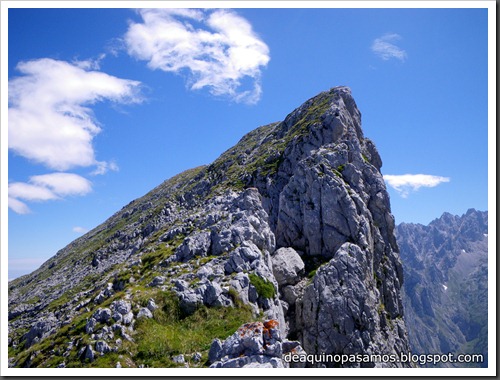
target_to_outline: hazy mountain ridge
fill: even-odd
[[[405,312],[412,352],[419,353],[469,353],[484,354],[485,362],[480,366],[487,366],[488,318],[488,213],[469,209],[465,215],[457,216],[446,213],[426,226],[420,224],[402,223],[395,228],[405,273],[404,296]]]
[[[380,170],[382,162],[373,143],[362,135],[360,114],[348,88],[336,87],[309,100],[280,122],[261,127],[244,136],[236,146],[223,153],[214,163],[179,174],[123,208],[104,223],[64,248],[33,273],[9,283],[9,356],[11,366],[115,366],[119,360],[121,366],[246,366],[289,367],[281,356],[289,350],[300,353],[395,354],[409,350],[400,291],[403,279],[388,196]],[[402,363],[360,363],[364,366],[409,365]],[[235,336],[229,335],[245,322],[255,323],[243,326]],[[336,366],[340,364],[327,362],[314,365]]]

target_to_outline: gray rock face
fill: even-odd
[[[52,314],[49,318],[42,319],[37,322],[31,328],[25,336],[26,346],[29,347],[35,343],[36,343],[50,334],[52,329],[56,326],[56,320]]]
[[[155,302],[154,299],[151,298],[148,300],[147,307],[151,312],[155,312],[153,311],[159,308],[158,307]]]
[[[243,246],[237,248],[232,252],[228,261],[225,266],[225,272],[229,274],[236,272],[236,273],[243,272],[247,272],[252,269],[252,263],[261,257],[261,253],[257,246],[248,243]]]
[[[134,316],[132,311],[131,311],[126,314],[122,316],[122,320],[125,325],[128,325],[132,323]]]
[[[277,322],[270,327],[258,321],[222,342],[214,341],[209,356],[216,367],[288,367],[282,356],[288,349],[301,354],[388,353],[408,351],[400,290],[403,278],[388,197],[380,170],[382,162],[373,143],[362,135],[360,114],[348,88],[336,87],[309,100],[291,113],[281,122],[269,124],[247,134],[238,144],[221,155],[214,163],[179,174],[123,208],[104,223],[62,250],[36,273],[9,284],[10,345],[21,343],[22,337],[15,332],[48,318],[50,304],[71,290],[71,301],[58,305],[54,326],[34,330],[30,341],[34,342],[78,318],[76,307],[90,313],[85,332],[91,339],[111,343],[111,334],[116,334],[134,345],[136,318],[154,318],[153,312],[159,299],[147,300],[165,293],[177,297],[183,317],[193,314],[201,307],[245,307],[256,318]],[[34,306],[27,301],[36,296],[44,300]],[[287,342],[286,336],[297,338],[300,344]],[[78,350],[88,350],[82,342],[76,342]],[[103,307],[111,297],[117,297],[108,308]],[[155,317],[168,312],[165,304]],[[113,323],[110,331],[103,330]]]
[[[97,341],[95,345],[95,350],[100,353],[104,354],[110,352],[111,350],[111,349],[108,344],[104,341]]]
[[[287,303],[294,306],[287,310],[287,317],[308,353],[331,353],[400,352],[408,349],[400,290],[403,279],[402,268],[394,235],[394,219],[390,213],[389,199],[380,170],[381,161],[373,144],[363,136],[360,126],[360,115],[348,90],[340,88],[334,95],[335,101],[325,109],[320,117],[309,116],[311,107],[307,102],[287,118],[284,123],[291,131],[303,118],[312,117],[310,132],[295,144],[290,144],[285,151],[285,160],[279,168],[277,177],[283,180],[266,186],[271,205],[270,220],[276,223],[277,246],[290,247],[303,253],[302,259],[311,270],[323,264],[302,295],[299,288],[281,289]],[[388,319],[398,323],[387,323]],[[382,365],[377,362],[368,365]]]
[[[295,285],[289,285],[285,286],[281,289],[282,293],[282,300],[286,302],[286,303],[290,305],[294,305],[299,297],[303,294],[307,281],[306,280],[302,280],[302,281]]]
[[[213,341],[212,345],[209,352],[209,360],[212,368],[247,368],[258,367],[281,368],[288,368],[290,364],[282,359],[282,355],[287,353],[294,349],[297,353],[301,348],[299,342],[290,342],[287,340],[283,340],[278,326],[279,322],[275,320],[270,320],[263,323],[261,322],[248,323],[240,327],[237,332],[232,335],[223,342],[217,339]],[[289,351],[284,352],[283,347],[287,348]]]
[[[272,256],[273,272],[279,286],[290,285],[294,285],[300,281],[300,274],[302,274],[304,270],[304,263],[296,251],[292,248],[279,248]]]
[[[176,260],[182,262],[187,261],[197,256],[207,256],[211,245],[210,232],[202,232],[188,237],[184,241],[177,249],[175,255]]]
[[[214,339],[209,350],[208,356],[208,360],[211,364],[221,359],[224,355],[223,347],[222,342],[218,338]]]
[[[165,282],[165,278],[162,276],[156,276],[151,282],[149,285],[149,286],[154,287],[161,285]]]
[[[141,308],[137,314],[137,318],[153,318],[153,314],[151,312],[148,308]]]
[[[109,320],[111,319],[112,313],[110,309],[108,308],[100,308],[93,314],[93,318],[98,322],[105,323]]]
[[[89,345],[91,344],[87,345],[83,354],[83,356],[85,360],[90,360],[88,361],[93,362],[95,358],[94,352],[91,345]]]
[[[366,251],[362,251],[358,246],[350,243],[345,243],[336,253],[335,257],[319,269],[311,284],[305,288],[297,315],[302,333],[303,346],[306,352],[341,353],[346,354],[367,353],[396,354],[407,348],[405,343],[407,338],[405,334],[404,324],[401,316],[402,310],[386,310],[371,282],[365,279],[373,275],[367,262],[369,257]],[[378,366],[384,363],[362,363],[366,366]],[[326,365],[334,363],[323,363]]]
[[[111,308],[115,310],[117,312],[122,315],[124,315],[130,312],[131,310],[131,303],[123,300],[118,300],[120,301],[116,301],[111,304]]]
[[[405,281],[403,297],[408,330],[412,352],[420,354],[440,352],[470,353],[483,354],[484,362],[473,365],[486,367],[488,363],[488,315],[484,312],[488,307],[488,264],[488,213],[471,209],[461,216],[456,216],[446,213],[426,226],[419,224],[403,223],[397,226],[397,238],[405,271]],[[442,363],[438,366],[461,366],[457,363]]]
[[[196,363],[200,362],[202,358],[202,354],[199,352],[197,352],[193,354],[192,358],[195,363]]]
[[[87,334],[89,334],[93,332],[96,326],[97,322],[97,320],[96,319],[92,317],[87,321],[85,329]]]
[[[244,272],[250,272],[271,283],[274,288],[278,287],[272,271],[271,254],[275,249],[275,238],[267,222],[268,218],[267,214],[262,207],[262,201],[257,189],[250,188],[240,193],[227,192],[223,195],[212,200],[206,207],[213,211],[206,217],[197,216],[204,228],[210,230],[211,234],[203,234],[199,233],[195,236],[210,236],[210,254],[218,257],[208,262],[196,272],[197,282],[192,286],[192,274],[181,276],[173,280],[174,290],[178,295],[183,313],[189,315],[202,305],[211,306],[233,306],[233,301],[229,293],[229,287],[236,291],[239,298],[245,303],[250,304],[257,315],[261,308],[266,318],[278,319],[281,323],[281,328],[286,329],[283,312],[277,294],[271,299],[260,296]],[[171,265],[178,263],[180,258],[177,253],[169,258]],[[184,253],[190,257],[197,257],[201,255]],[[217,218],[213,215],[222,215]]]

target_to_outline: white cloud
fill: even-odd
[[[407,57],[407,52],[394,44],[394,43],[401,40],[401,36],[397,34],[393,33],[394,34],[386,34],[374,40],[371,49],[374,53],[384,60],[388,60],[394,58],[404,62]]]
[[[102,175],[108,172],[109,170],[114,171],[118,171],[119,169],[118,165],[114,162],[112,161],[110,162],[98,162],[96,163],[97,167],[94,171],[89,174],[94,175]]]
[[[234,101],[254,104],[259,100],[262,92],[260,83],[261,69],[266,66],[270,59],[268,46],[253,32],[251,24],[245,19],[230,10],[207,11],[188,9],[144,9],[139,11],[144,23],[132,23],[124,37],[128,52],[131,56],[148,61],[149,68],[182,74],[187,72],[189,85],[193,91],[207,87],[214,96],[227,96]],[[251,82],[250,88],[245,88],[242,82]]]
[[[416,191],[422,187],[427,187],[431,188],[443,183],[449,182],[450,178],[446,177],[422,174],[405,174],[403,175],[384,175],[383,177],[387,184],[396,190],[403,198],[407,198],[410,192]]]
[[[9,208],[19,214],[26,214],[31,211],[24,201],[44,201],[61,199],[66,196],[77,195],[85,195],[92,191],[92,186],[90,181],[76,174],[70,173],[51,173],[51,174],[31,176],[28,183],[20,182],[9,183],[8,188]]]
[[[73,227],[72,231],[80,234],[83,234],[89,231],[86,228],[78,226],[74,226],[76,227]]]
[[[28,183],[17,182],[15,183],[9,183],[9,197],[19,199],[40,201],[53,200],[58,199],[58,196],[54,192],[47,188],[43,186],[36,185]]]
[[[9,196],[8,199],[8,207],[18,214],[26,214],[30,213],[30,209],[29,208],[24,202],[20,201],[17,199]]]
[[[76,174],[70,173],[54,173],[50,174],[34,176],[30,177],[30,182],[38,186],[47,188],[51,190],[59,196],[76,195],[84,195],[88,193],[92,190],[91,182],[84,178]]]
[[[72,64],[84,70],[99,70],[100,68],[100,64],[103,59],[107,57],[105,53],[101,53],[98,57],[94,59],[80,60],[73,60]]]
[[[98,67],[98,61],[80,61],[72,63],[44,58],[17,64],[17,70],[23,75],[9,80],[9,134],[8,138],[9,148],[21,156],[43,164],[51,169],[66,170],[78,166],[91,166],[101,164],[96,160],[92,140],[102,130],[89,106],[99,101],[108,100],[119,103],[140,102],[139,90],[140,82],[117,78],[101,72],[87,70]]]

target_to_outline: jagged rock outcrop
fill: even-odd
[[[471,209],[461,216],[457,216],[446,213],[426,226],[420,224],[402,223],[397,226],[397,238],[405,271],[404,300],[406,318],[412,352],[419,354],[438,353],[469,354],[483,354],[484,363],[469,363],[468,366],[487,366],[488,340],[488,213]],[[441,366],[461,366],[457,363],[440,363]]]
[[[214,163],[179,174],[123,208],[104,223],[59,252],[38,270],[9,284],[9,336],[14,355],[13,366],[69,366],[84,363],[100,366],[109,352],[118,352],[123,358],[119,366],[195,366],[216,362],[215,366],[287,366],[279,355],[293,349],[309,354],[350,354],[355,353],[396,354],[409,350],[400,291],[403,279],[388,196],[380,170],[382,162],[373,143],[362,135],[360,114],[348,87],[335,87],[309,100],[280,122],[260,127],[243,137],[238,144],[221,155]],[[224,343],[214,343],[208,362],[199,358],[203,339],[229,337]],[[254,322],[250,339],[240,339],[232,334],[243,322]],[[52,320],[49,327],[42,326],[27,339],[21,332],[36,322]],[[404,363],[365,362],[348,364],[354,366],[408,365]],[[184,343],[176,345],[175,334],[184,328]],[[201,338],[197,328],[213,331],[214,336]],[[258,320],[277,321],[271,329]],[[333,362],[315,362],[315,366],[335,366]],[[219,329],[220,320],[229,327]]]
[[[401,305],[388,303],[386,307],[377,297],[378,294],[368,277],[373,275],[370,271],[366,254],[356,245],[346,242],[336,253],[335,257],[319,269],[314,277],[312,285],[306,286],[297,314],[302,324],[297,327],[302,332],[300,340],[306,352],[354,354],[361,353],[372,355],[380,353],[389,354],[396,354],[407,350],[406,341],[402,339],[406,334]],[[381,367],[385,363],[376,363]]]
[[[263,322],[255,322],[245,324],[223,342],[217,339],[213,341],[209,353],[208,360],[211,364],[210,368],[250,368],[254,367],[283,368],[297,367],[304,366],[299,363],[287,362],[284,358],[287,354],[302,355],[306,355],[299,342],[289,341],[282,338],[280,330],[278,327],[279,322],[275,320],[270,320]]]

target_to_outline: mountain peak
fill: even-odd
[[[186,328],[186,340],[191,326],[206,329],[213,319],[224,319],[226,327],[210,338],[229,338],[223,343],[215,339],[208,354],[206,338],[184,347],[183,355],[194,357],[196,349],[209,356],[216,367],[249,365],[256,363],[289,366],[275,355],[289,346],[308,353],[349,354],[372,352],[390,354],[407,351],[408,345],[400,291],[403,279],[388,196],[380,170],[382,163],[374,144],[362,134],[360,113],[348,87],[335,87],[310,99],[286,116],[284,120],[263,126],[249,133],[211,164],[180,173],[126,206],[102,224],[66,247],[34,273],[9,284],[9,331],[13,366],[83,365],[101,366],[109,356],[108,351],[120,353],[131,366],[172,365],[173,355],[181,350],[169,338],[171,329]],[[243,325],[241,332],[269,326],[280,336],[275,351],[264,353],[244,351],[230,335],[242,324],[261,319],[260,323]],[[159,353],[150,345],[156,339],[171,350]],[[387,363],[357,363],[364,366],[381,366]],[[67,337],[72,341],[69,349],[61,344]],[[127,340],[127,349],[116,342],[117,334],[121,342]],[[33,351],[42,352],[36,357],[29,356]],[[56,343],[47,346],[48,336]],[[337,364],[326,362],[317,365],[333,366]]]

